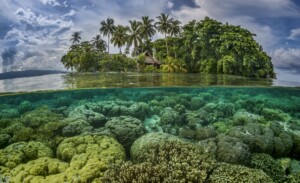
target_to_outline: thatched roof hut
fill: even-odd
[[[148,65],[152,65],[158,68],[160,67],[161,63],[161,62],[153,57],[149,51],[145,51],[147,52],[144,52],[145,58],[146,56],[145,60],[145,64]]]

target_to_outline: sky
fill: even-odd
[[[162,12],[169,14],[172,17],[186,23],[191,20],[201,20],[206,16],[222,22],[241,26],[248,29],[257,35],[255,39],[262,45],[264,50],[272,57],[272,61],[279,79],[294,80],[300,79],[300,0],[28,0],[24,1],[18,0],[2,0],[0,6],[0,52],[1,56],[0,61],[0,71],[35,69],[63,69],[63,65],[60,62],[60,58],[68,49],[71,44],[70,40],[71,34],[75,31],[80,31],[82,36],[82,40],[89,40],[97,34],[99,34],[100,22],[108,17],[114,18],[116,24],[128,25],[128,20],[139,20],[143,16],[147,15],[154,19]],[[111,48],[111,52],[118,52],[118,48]],[[155,38],[161,37],[156,35]]]

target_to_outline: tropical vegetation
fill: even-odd
[[[75,70],[79,72],[91,72],[95,71],[106,72],[112,71],[123,72],[179,72],[238,75],[247,77],[264,78],[269,77],[274,78],[275,76],[271,59],[259,44],[254,39],[255,35],[246,29],[226,23],[222,23],[207,17],[200,21],[192,20],[184,25],[178,20],[172,18],[167,14],[162,13],[154,20],[147,16],[141,17],[141,20],[130,20],[127,26],[121,25],[115,25],[114,18],[108,18],[100,23],[99,34],[94,37],[91,41],[81,41],[81,32],[74,32],[70,40],[72,44],[66,54],[62,57],[61,61],[67,69]],[[160,66],[145,63],[145,52],[160,62]],[[119,54],[110,54],[110,43],[115,47],[119,48]],[[157,34],[158,39],[152,39]],[[106,41],[101,37],[108,37]]]

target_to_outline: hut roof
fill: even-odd
[[[145,53],[144,51],[144,54],[146,58],[145,59],[145,63],[147,64],[151,64],[155,65],[155,64],[159,65],[162,63],[160,61],[154,58],[153,57],[150,52],[146,51]]]

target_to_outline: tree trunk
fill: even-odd
[[[167,58],[169,55],[168,47],[167,40],[166,33],[165,34],[165,38],[166,46],[167,54]]]
[[[108,34],[108,55],[109,53],[109,44],[110,38],[110,34]]]
[[[136,60],[137,72],[140,72],[140,69],[139,64],[137,58],[137,51],[135,46],[134,51],[134,56]]]

